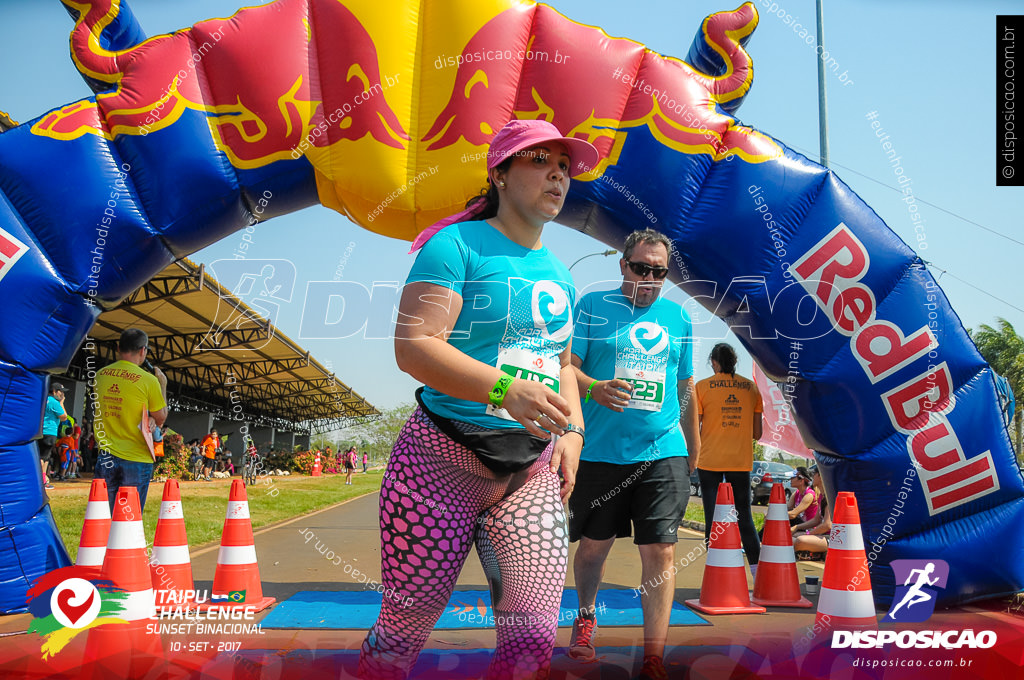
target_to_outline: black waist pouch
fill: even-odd
[[[508,475],[522,470],[533,464],[549,444],[550,440],[538,438],[522,428],[510,428],[464,432],[457,427],[453,421],[430,411],[422,401],[422,387],[415,392],[416,400],[420,408],[441,432],[454,441],[470,449],[487,468],[499,475]]]

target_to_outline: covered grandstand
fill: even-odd
[[[89,412],[87,384],[91,373],[116,359],[116,342],[123,328],[136,327],[146,331],[150,339],[150,359],[168,375],[169,426],[187,439],[203,435],[212,427],[228,433],[246,424],[256,443],[281,449],[309,445],[309,436],[341,428],[357,420],[380,414],[376,409],[337,376],[274,326],[268,317],[212,278],[203,266],[185,258],[171,264],[111,310],[102,313],[61,381],[69,384],[69,413],[78,420]]]

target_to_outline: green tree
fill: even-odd
[[[753,460],[760,461],[766,460],[766,450],[765,445],[759,442],[754,442],[754,449]]]
[[[325,435],[321,435],[311,440],[311,449],[314,450],[319,449],[323,452],[330,445],[332,452],[336,452],[338,447],[337,443],[329,437]]]
[[[354,426],[345,430],[343,440],[360,441],[359,451],[367,450],[375,464],[386,462],[403,425],[415,409],[416,404],[401,404],[395,407],[383,410],[379,416],[368,418]]]
[[[998,329],[985,324],[969,333],[979,351],[995,372],[1007,379],[1014,395],[1016,406],[1013,416],[1013,428],[1016,434],[1014,442],[1018,459],[1024,454],[1024,428],[1022,428],[1022,411],[1024,411],[1024,338],[1017,334],[1011,324],[1003,318],[996,317]]]

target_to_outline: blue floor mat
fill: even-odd
[[[264,628],[311,629],[369,629],[375,621],[380,610],[382,594],[372,591],[302,591],[275,606],[261,622]],[[489,593],[485,591],[455,591],[435,629],[491,628],[495,623]],[[630,626],[642,626],[641,600],[632,589],[600,590],[597,600],[597,617],[601,627]],[[709,625],[707,621],[680,603],[674,601],[669,625]],[[559,627],[571,627],[578,607],[578,600],[575,590],[565,590],[562,597]]]

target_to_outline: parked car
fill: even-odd
[[[701,489],[698,474],[695,470],[690,477],[690,497],[701,497]]]
[[[769,500],[773,484],[777,482],[783,482],[787,500],[794,491],[791,485],[791,480],[796,471],[793,467],[783,463],[766,461],[754,461],[751,473],[752,504],[767,505]]]

